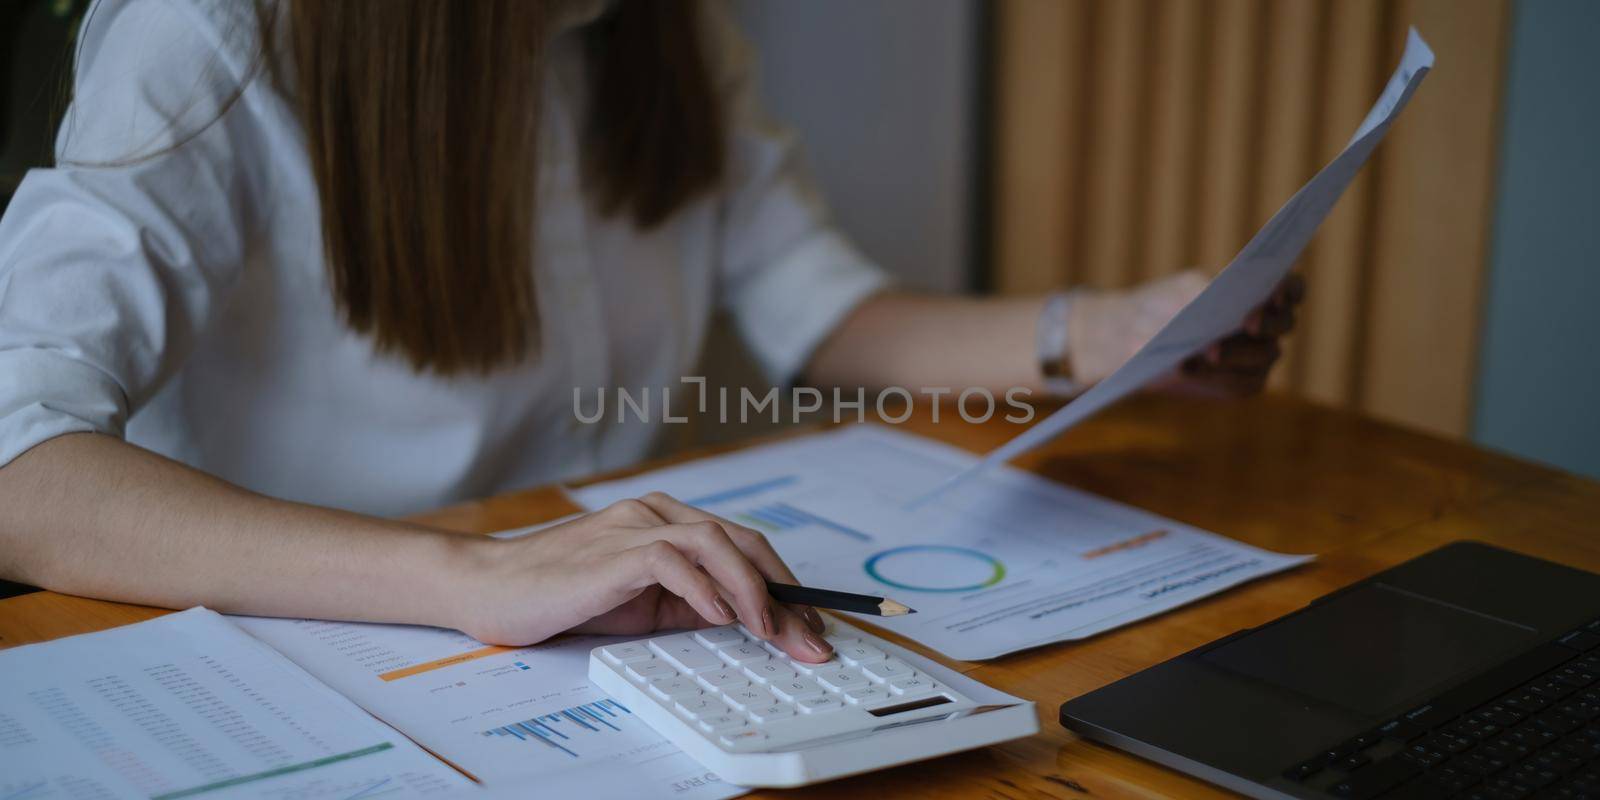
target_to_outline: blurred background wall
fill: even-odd
[[[1600,3],[1584,0],[1523,0],[1514,6],[1502,128],[1495,217],[1473,432],[1481,443],[1600,477],[1600,87]]]
[[[734,6],[743,27],[757,47],[762,91],[770,113],[794,129],[804,144],[812,176],[830,201],[838,223],[859,247],[890,269],[910,287],[950,291],[970,288],[976,280],[974,248],[984,245],[973,225],[978,177],[980,50],[983,46],[980,4],[966,0],[741,0]]]

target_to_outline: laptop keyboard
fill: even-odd
[[[1516,800],[1523,798],[1600,798],[1600,625],[1599,621],[1514,657],[1440,696],[1368,732],[1335,745],[1284,771],[1287,779],[1321,787],[1330,796],[1339,798],[1400,800],[1450,798],[1469,800]]]

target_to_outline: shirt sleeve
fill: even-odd
[[[57,167],[28,172],[0,222],[0,467],[46,439],[71,432],[96,431],[121,437],[127,420],[175,370],[238,276],[243,261],[246,179],[232,155],[246,129],[236,102],[245,72],[208,25],[203,10],[171,0],[103,0],[92,6],[81,35],[73,102],[57,140]]]
[[[757,96],[752,55],[722,2],[704,3],[714,72],[723,86],[731,121],[728,183],[720,202],[720,305],[733,314],[738,329],[771,382],[784,386],[797,379],[817,347],[860,302],[889,285],[889,277],[831,226],[825,207],[804,174],[794,136],[774,126],[764,115]]]

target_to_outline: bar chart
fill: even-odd
[[[597,738],[609,738],[611,734],[620,734],[632,727],[644,727],[625,705],[608,698],[578,705],[482,732],[484,737],[505,737],[552,749],[574,759],[593,754],[590,750],[595,747],[613,750],[615,742],[597,742]]]
[[[734,520],[774,533],[782,533],[810,526],[814,526],[863,542],[873,541],[871,536],[855,528],[842,524],[787,503],[779,501],[748,509],[733,515]]]

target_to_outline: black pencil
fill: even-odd
[[[888,617],[915,613],[915,610],[891,599],[860,594],[778,583],[768,581],[767,588],[772,597],[781,602]]]

